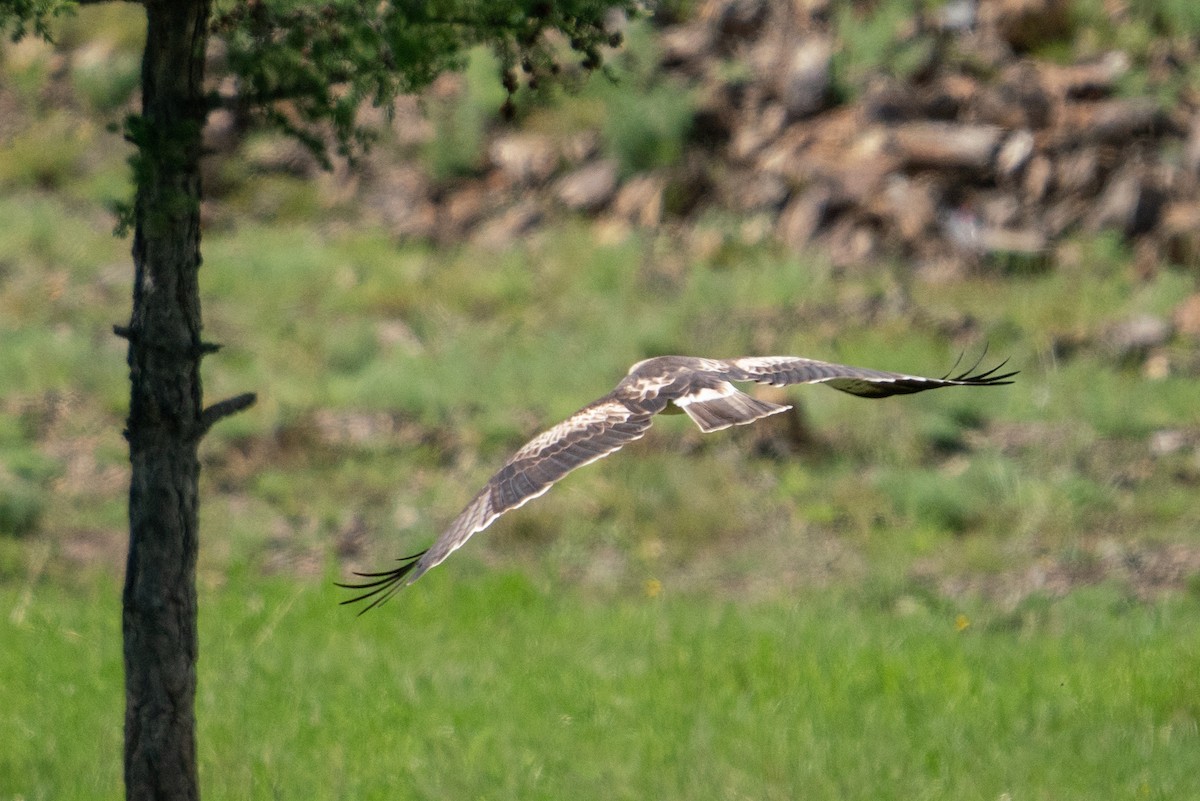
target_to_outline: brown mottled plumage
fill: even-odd
[[[595,461],[642,437],[657,413],[683,411],[706,433],[744,424],[791,408],[751,397],[735,388],[731,381],[750,381],[774,385],[823,383],[844,392],[873,399],[951,386],[989,386],[1007,384],[1015,372],[996,374],[1003,364],[984,372],[965,371],[955,377],[931,378],[867,369],[790,356],[750,357],[723,360],[678,356],[664,356],[637,362],[612,392],[586,406],[561,423],[535,437],[521,448],[487,483],[428,550],[401,559],[402,565],[390,571],[356,574],[370,581],[339,586],[367,591],[342,603],[373,599],[363,611],[377,606],[444,560],[474,534],[487,528],[497,517],[537,497],[572,470]]]

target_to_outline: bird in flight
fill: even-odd
[[[731,382],[754,382],[771,385],[822,384],[860,397],[879,398],[953,386],[991,386],[1009,384],[1016,372],[999,373],[1005,362],[987,371],[975,372],[975,367],[953,376],[931,378],[856,367],[791,356],[776,356],[715,359],[678,356],[662,356],[637,362],[611,392],[587,405],[562,422],[530,440],[497,471],[429,549],[397,560],[402,563],[394,569],[373,573],[355,573],[365,581],[337,586],[365,591],[342,604],[370,601],[363,612],[379,605],[445,559],[473,535],[485,529],[500,516],[541,495],[572,470],[595,461],[642,437],[658,413],[685,413],[706,434],[789,410],[790,406],[768,402],[743,393]]]

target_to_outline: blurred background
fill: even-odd
[[[987,2],[681,0],[636,21],[613,20],[623,39],[596,76],[567,64],[560,85],[506,93],[498,64],[486,51],[373,122],[380,138],[365,156],[324,169],[301,144],[265,130],[232,103],[209,117],[202,281],[206,334],[225,348],[203,365],[210,399],[254,390],[258,405],[218,426],[202,444],[200,755],[204,791],[216,798],[1199,798],[1200,613],[1200,10],[1173,0],[994,0]],[[114,208],[132,194],[121,120],[136,109],[144,24],[138,7],[102,6],[62,20],[51,45],[31,39],[0,44],[0,676],[0,799],[115,797],[120,792],[121,670],[119,592],[127,544],[126,351],[111,329],[129,317],[130,241],[113,237]],[[1022,371],[1015,385],[867,402],[814,386],[779,393],[795,412],[704,437],[684,418],[660,418],[648,436],[502,520],[385,607],[356,620],[333,582],[425,547],[517,446],[612,387],[635,360],[668,353],[708,356],[790,354],[933,376],[980,358]],[[214,91],[236,100],[237,83],[216,80]],[[220,77],[223,52],[213,46],[209,73]]]

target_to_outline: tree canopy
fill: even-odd
[[[564,54],[574,54],[587,71],[603,67],[602,47],[619,45],[621,36],[606,25],[612,12],[636,13],[637,3],[627,0],[458,0],[362,3],[356,0],[216,0],[209,23],[209,34],[223,42],[222,69],[236,80],[236,97],[222,97],[212,90],[207,98],[210,109],[231,103],[260,114],[264,123],[279,127],[303,141],[323,161],[330,141],[344,155],[370,142],[370,132],[357,124],[358,110],[367,103],[386,109],[398,95],[416,92],[429,85],[438,75],[464,67],[468,49],[479,44],[491,47],[499,59],[510,97],[523,82],[534,85],[558,73]],[[11,0],[0,7],[0,28],[15,40],[30,34],[51,38],[53,18],[74,12],[77,7],[111,0]]]

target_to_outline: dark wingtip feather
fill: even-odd
[[[1007,364],[1008,358],[990,369],[982,372],[974,372],[976,365],[960,374],[949,379],[954,381],[976,385],[996,385],[1013,384],[1012,380],[1007,380],[1019,374],[1019,371],[1011,371],[1006,373],[998,374],[996,373]]]
[[[986,356],[988,351],[988,345],[985,341],[982,351],[973,364],[958,375],[952,375],[964,358],[961,352],[948,373],[942,379],[976,385],[1003,385],[1015,383],[1007,379],[1019,374],[1019,370],[997,375],[996,373],[1007,364],[1008,358],[1002,361],[989,370],[979,372],[975,372]]]
[[[404,563],[390,571],[366,573],[354,572],[357,577],[374,580],[357,583],[347,583],[335,582],[335,586],[353,590],[368,590],[352,598],[340,602],[341,605],[351,604],[373,598],[369,604],[359,611],[360,616],[366,612],[384,603],[400,590],[405,585],[405,579],[412,571],[426,551],[422,551],[396,560]]]

